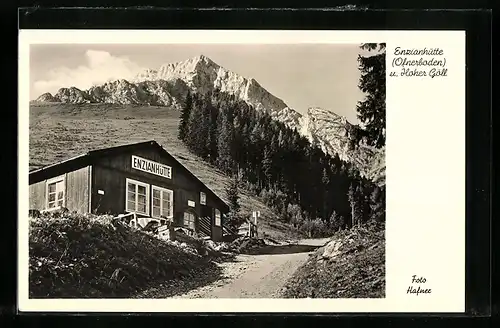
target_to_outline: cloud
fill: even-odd
[[[94,85],[99,85],[112,80],[121,79],[131,79],[144,69],[126,57],[115,56],[110,53],[105,51],[87,50],[85,54],[85,64],[74,68],[69,68],[65,66],[60,66],[52,69],[47,72],[45,79],[35,81],[33,86],[37,95],[47,92],[55,94],[60,88],[73,86],[83,90],[89,88]]]

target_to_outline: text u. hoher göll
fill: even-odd
[[[438,48],[406,49],[399,47],[394,48],[394,56],[391,61],[392,70],[388,73],[390,77],[415,77],[430,78],[447,77],[448,73],[448,69],[446,66],[446,58],[442,49]]]

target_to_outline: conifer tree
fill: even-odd
[[[241,225],[244,221],[244,218],[240,215],[239,190],[239,178],[237,174],[234,174],[228,185],[226,185],[225,192],[229,207],[230,210],[228,214],[226,223],[232,231],[236,231]]]
[[[234,132],[233,117],[232,108],[228,106],[220,111],[219,116],[220,117],[218,126],[219,134],[217,140],[217,151],[218,155],[217,162],[220,169],[227,173],[231,172],[233,168],[233,155],[232,148],[234,137]]]
[[[375,186],[372,193],[371,192],[369,204],[370,204],[370,218],[374,220],[381,221],[385,221],[385,190],[382,190],[382,188]]]
[[[206,142],[208,138],[209,134],[209,115],[207,115],[207,107],[202,99],[198,100],[193,105],[188,124],[188,130],[189,134],[186,136],[187,144],[191,151],[202,158],[206,159],[208,154]]]
[[[348,196],[350,207],[351,212],[350,215],[351,219],[349,224],[351,226],[349,227],[353,227],[357,224],[356,209],[357,202],[356,197],[356,188],[355,186],[352,182],[349,188],[348,192]]]
[[[323,196],[323,211],[322,216],[324,219],[328,219],[328,211],[330,207],[330,195],[329,191],[330,177],[329,175],[326,167],[324,167],[323,170],[322,178]]]
[[[188,123],[184,125],[179,124],[179,136],[184,126],[184,142],[192,152],[215,164],[226,173],[232,175],[257,195],[261,194],[266,204],[272,207],[281,218],[305,229],[309,226],[330,228],[356,225],[373,216],[379,217],[383,216],[384,211],[380,204],[386,204],[380,200],[384,194],[382,190],[374,191],[372,183],[362,178],[355,167],[341,160],[338,155],[332,157],[315,147],[295,130],[290,129],[282,123],[273,120],[269,114],[257,111],[223,92],[202,98],[191,94],[191,107]],[[238,193],[238,187],[233,180],[225,192],[233,209],[239,208],[238,197],[230,196]],[[290,215],[289,204],[293,204],[300,208],[301,215]],[[319,223],[318,218],[324,220]]]
[[[185,141],[188,129],[188,124],[191,111],[192,110],[193,100],[191,93],[189,90],[181,110],[180,120],[179,124],[178,133],[178,139]]]
[[[359,227],[365,220],[366,212],[366,208],[368,204],[369,203],[365,201],[365,196],[363,190],[362,184],[358,184],[355,191],[355,213],[356,223]]]
[[[270,148],[272,147],[268,146],[266,148],[265,146],[262,164],[262,169],[264,181],[264,186],[269,187],[271,186],[272,178],[272,152]]]
[[[212,162],[216,161],[218,156],[217,147],[217,137],[218,133],[217,126],[219,112],[218,109],[213,106],[211,108],[210,130],[210,157]]]
[[[197,136],[195,134],[198,123],[200,121],[201,117],[200,101],[196,98],[193,98],[192,106],[187,124],[185,133],[184,138],[185,143],[191,152],[197,154],[196,149]]]
[[[338,231],[339,229],[343,229],[345,225],[344,218],[340,215],[334,210],[331,215],[329,220],[329,224],[330,228],[334,231]]]
[[[230,212],[234,214],[238,214],[240,210],[239,197],[239,179],[238,174],[234,174],[229,184],[226,188],[225,193],[226,191],[226,196],[228,200],[230,211]]]
[[[386,65],[385,60],[386,56],[385,49],[385,43],[367,43],[361,45],[361,49],[371,51],[376,51],[376,53],[370,56],[358,56],[359,67],[361,74],[359,84],[359,88],[366,96],[364,100],[358,102],[357,106],[358,118],[365,125],[363,130],[357,130],[357,139],[364,137],[368,144],[379,148],[385,146],[386,124]]]

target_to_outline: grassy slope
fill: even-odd
[[[146,289],[156,287],[161,284],[174,285],[178,281],[189,280],[201,285],[217,280],[221,274],[221,269],[216,265],[214,256],[204,257],[168,242],[161,241],[144,233],[111,223],[111,217],[86,215],[59,216],[30,219],[30,298],[87,298],[134,297]],[[172,294],[180,291],[169,288]]]
[[[189,152],[185,146],[177,139],[177,131],[179,112],[173,108],[157,107],[126,106],[106,104],[31,104],[30,109],[30,169],[36,168],[82,154],[93,149],[103,148],[153,139],[158,142],[218,195],[224,199],[224,187],[229,182],[229,178]],[[279,239],[297,237],[295,230],[289,226],[276,220],[276,214],[258,199],[242,190],[240,202],[244,211],[260,210],[262,217],[259,223],[260,231],[273,238]]]
[[[385,228],[383,224],[368,224],[368,225],[338,232],[334,235],[329,243],[312,254],[306,263],[297,270],[293,276],[287,283],[283,295],[286,298],[385,298]]]

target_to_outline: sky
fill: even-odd
[[[45,92],[56,93],[59,88],[73,86],[83,90],[118,78],[130,79],[144,69],[157,69],[163,64],[186,60],[202,54],[208,57],[221,66],[245,77],[256,79],[262,87],[281,99],[290,107],[304,114],[311,107],[319,107],[330,110],[345,117],[352,123],[358,123],[355,108],[358,101],[364,99],[364,94],[357,88],[360,75],[357,59],[361,51],[358,44],[283,44],[278,45],[260,44],[153,44],[149,45],[137,44],[37,44],[30,47],[30,99],[35,99]]]

